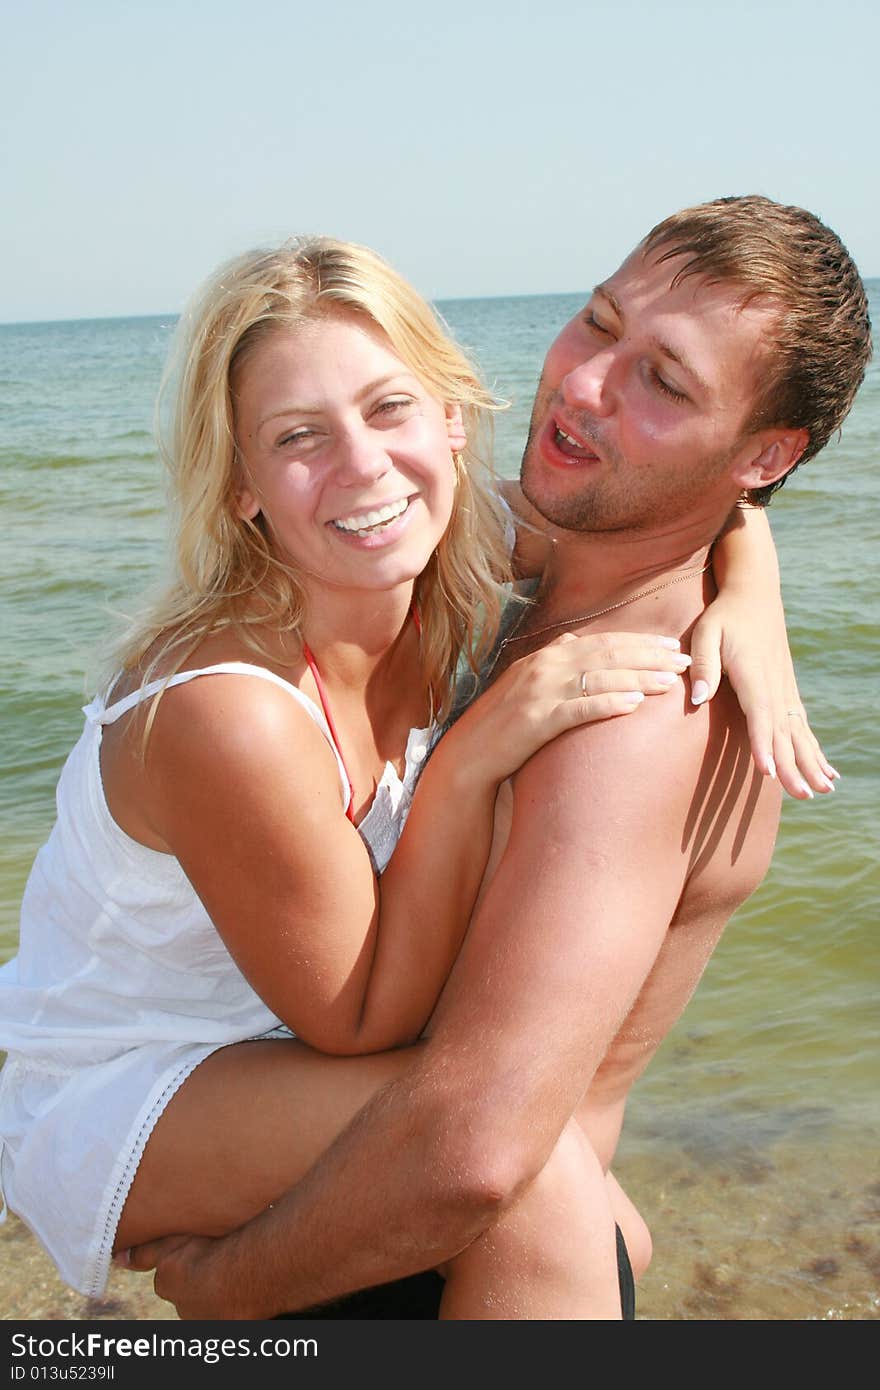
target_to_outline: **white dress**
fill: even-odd
[[[57,790],[57,820],[31,871],[23,898],[19,955],[0,969],[0,1047],[9,1054],[0,1074],[0,1178],[7,1203],[44,1245],[64,1279],[85,1296],[100,1296],[105,1286],[119,1218],[144,1147],[163,1108],[195,1067],[218,1048],[247,1039],[292,1036],[241,975],[177,860],[133,841],[113,820],[104,796],[99,762],[102,728],[163,686],[160,680],[107,707],[100,697],[84,708],[86,727],[64,766]],[[388,763],[369,812],[358,827],[378,872],[384,868],[405,822],[418,774],[438,731],[411,730],[403,780]],[[177,674],[168,686],[216,673],[258,677],[286,689],[323,731],[337,757],[344,808],[350,796],[345,768],[323,711],[298,689],[263,667],[234,662]]]

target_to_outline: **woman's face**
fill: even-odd
[[[465,446],[460,411],[437,402],[394,352],[380,329],[353,316],[320,319],[271,335],[246,356],[233,381],[235,427],[242,476],[238,496],[240,515],[252,518],[262,512],[279,555],[293,561],[308,577],[335,588],[385,590],[413,580],[423,570],[449,524],[454,494],[453,451]]]

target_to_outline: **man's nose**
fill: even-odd
[[[561,385],[561,394],[565,404],[575,410],[581,410],[597,416],[609,414],[613,407],[612,369],[614,364],[613,350],[604,348],[571,369],[563,379]]]

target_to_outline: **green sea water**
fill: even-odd
[[[732,922],[688,1011],[633,1094],[616,1170],[653,1227],[655,1261],[639,1293],[639,1315],[647,1318],[874,1319],[880,1312],[880,1094],[878,1083],[880,947],[876,678],[878,513],[875,474],[880,453],[880,364],[874,363],[841,437],[791,480],[769,510],[781,560],[789,629],[803,696],[825,751],[843,776],[833,796],[785,805],[774,863],[763,885]],[[19,901],[31,860],[52,824],[57,773],[82,724],[80,706],[90,697],[99,648],[163,570],[166,544],[162,476],[152,437],[152,411],[174,318],[168,317],[0,326],[0,499],[3,521],[0,555],[0,616],[4,658],[0,668],[0,960],[16,950]],[[438,308],[510,407],[496,422],[496,458],[501,473],[515,476],[543,351],[583,298],[575,295],[445,302]],[[870,284],[873,322],[880,323],[880,281]]]

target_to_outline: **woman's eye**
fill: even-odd
[[[408,407],[414,404],[413,398],[409,397],[393,397],[380,402],[376,408],[376,413],[383,417],[394,418],[405,413]]]
[[[313,437],[314,431],[306,427],[302,427],[291,431],[284,435],[278,442],[279,447],[284,447],[303,442]]]

